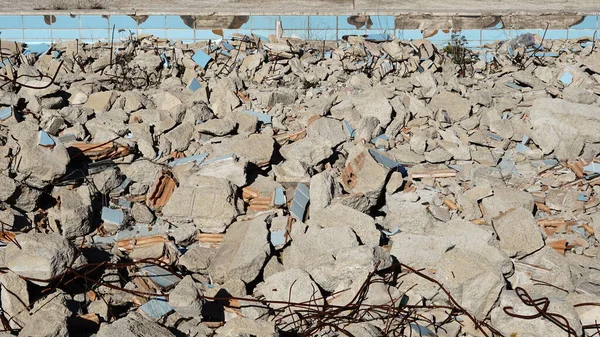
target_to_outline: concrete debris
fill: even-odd
[[[66,272],[68,268],[71,268],[77,257],[77,252],[74,246],[65,238],[58,234],[27,233],[18,236],[18,240],[7,245],[4,255],[6,266],[12,271],[20,276],[31,278],[33,283],[45,285],[53,278]]]
[[[201,297],[203,294],[204,287],[200,284],[194,281],[192,277],[188,275],[181,280],[169,294],[169,299],[168,304],[176,310],[182,317],[195,317],[200,316],[204,300]]]
[[[190,45],[146,35],[122,35],[111,47],[107,43],[83,44],[73,41],[28,46],[2,40],[0,79],[0,228],[0,263],[7,271],[0,278],[1,309],[9,326],[24,335],[224,336],[341,335],[327,329],[331,312],[351,303],[367,319],[345,320],[345,330],[356,336],[385,336],[399,316],[408,318],[397,330],[425,336],[479,336],[487,324],[506,335],[559,336],[567,331],[548,319],[523,320],[516,316],[538,314],[526,298],[549,300],[546,311],[563,315],[577,336],[591,333],[598,310],[577,303],[599,302],[600,208],[600,44],[592,38],[552,40],[530,33],[472,50],[462,45],[470,60],[458,60],[455,46],[436,46],[427,40],[401,41],[387,34],[347,35],[340,41],[303,41],[279,20],[274,36],[242,35]],[[368,16],[351,16],[347,23],[370,30],[374,24]],[[427,36],[444,28],[433,23],[418,28]],[[215,25],[196,16],[194,25]]]

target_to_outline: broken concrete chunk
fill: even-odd
[[[251,221],[246,221],[238,222],[233,226],[229,228],[215,256],[212,260],[209,269],[213,278],[217,282],[222,283],[228,279],[239,279],[246,283],[254,281],[259,274],[263,266],[270,251],[270,246],[267,239],[268,235],[266,224],[263,218],[258,218]]]
[[[73,262],[76,257],[76,251],[73,245],[65,238],[59,234],[42,234],[30,232],[30,233],[19,235],[17,239],[19,246],[14,243],[8,244],[5,250],[5,257],[6,265],[10,270],[23,277],[31,278],[33,283],[41,285],[45,285],[53,278],[66,272],[70,267],[74,267]]]
[[[491,220],[497,217],[502,213],[507,211],[512,208],[516,208],[521,207],[527,210],[531,213],[533,213],[534,205],[534,199],[529,193],[508,187],[496,187],[494,190],[494,195],[490,197],[486,198],[481,201],[481,205],[484,212],[484,218],[488,224],[491,224]]]
[[[98,337],[114,337],[115,335],[119,335],[129,337],[176,337],[168,329],[151,320],[144,318],[138,314],[129,314],[129,315],[110,324],[105,324],[101,326],[97,334]]]
[[[311,212],[316,212],[323,209],[328,206],[331,202],[335,193],[335,187],[336,183],[333,176],[329,172],[325,171],[311,177],[310,184],[310,204]]]
[[[60,201],[58,209],[56,207],[49,210],[48,215],[49,222],[51,226],[56,226],[66,238],[73,238],[82,236],[90,233],[93,229],[93,224],[91,220],[92,210],[92,202],[89,189],[85,186],[74,189],[61,189],[58,197]]]
[[[563,160],[575,158],[579,155],[585,142],[600,142],[600,135],[597,131],[600,124],[600,108],[588,105],[573,103],[559,99],[541,98],[534,101],[529,111],[529,115],[533,128],[532,139],[543,151],[545,155],[554,151],[555,155],[558,160]]]
[[[321,140],[308,137],[284,146],[280,150],[281,155],[287,160],[297,160],[306,165],[313,166],[329,158],[333,153],[330,146],[323,142],[322,140]]]
[[[180,179],[180,186],[176,188],[166,204],[162,210],[163,217],[170,221],[182,223],[193,222],[201,231],[211,233],[218,233],[223,232],[228,225],[232,223],[235,218],[239,213],[237,206],[237,200],[235,188],[231,183],[223,179],[204,176],[191,176]]]
[[[307,129],[307,136],[319,142],[323,143],[332,148],[344,142],[349,138],[343,130],[342,122],[331,118],[318,118],[309,125]]]
[[[196,131],[203,133],[217,136],[221,136],[226,135],[232,132],[236,128],[237,124],[235,121],[228,120],[224,119],[212,119],[196,126]]]
[[[112,91],[103,91],[105,92],[100,92],[92,94],[87,98],[87,100],[83,106],[83,108],[92,109],[97,113],[101,112],[105,112],[109,110],[115,101],[117,97],[116,93]]]
[[[507,253],[511,257],[521,258],[536,251],[544,246],[544,242],[541,233],[531,212],[523,208],[519,207],[508,211],[493,219],[493,227],[499,238],[499,248]]]
[[[204,294],[204,287],[199,283],[195,281],[192,277],[188,275],[181,280],[169,294],[168,304],[176,310],[182,317],[195,317],[200,316],[204,300],[200,297]]]
[[[318,286],[311,278],[308,273],[300,269],[289,269],[273,275],[265,279],[264,283],[258,285],[257,289],[267,300],[274,301],[309,302],[319,304],[323,304],[322,296]],[[283,304],[272,303],[270,306],[275,309],[283,307]],[[300,308],[291,310],[302,310]]]
[[[375,221],[368,215],[341,204],[334,204],[317,211],[312,210],[310,219],[306,223],[310,225],[316,225],[322,228],[341,227],[351,227],[362,243],[366,245],[378,246],[380,242],[380,233],[376,226]]]
[[[471,111],[471,104],[468,99],[463,98],[457,93],[446,91],[444,91],[439,94],[434,96],[433,97],[429,105],[429,107],[435,111],[441,111],[447,113],[448,117],[452,123],[457,122],[467,118]]]
[[[272,137],[267,134],[254,134],[247,136],[236,136],[232,137],[231,141],[227,143],[227,151],[241,157],[246,158],[250,162],[258,166],[263,166],[269,164],[273,154],[275,142]]]

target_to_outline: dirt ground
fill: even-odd
[[[334,13],[339,15],[364,13],[373,15],[378,14],[397,14],[414,12],[425,13],[474,13],[497,14],[532,12],[557,13],[562,12],[591,14],[600,13],[600,7],[597,0],[439,0],[315,0],[265,0],[261,1],[247,0],[232,1],[198,0],[42,0],[22,0],[16,1],[0,0],[0,13],[29,13],[40,9],[53,10],[85,11],[96,10],[120,12],[194,14],[204,14],[213,12],[221,14],[323,14]]]

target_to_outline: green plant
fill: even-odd
[[[457,64],[460,68],[459,72],[459,76],[463,77],[467,75],[466,74],[468,67],[474,63],[473,56],[470,50],[466,47],[467,43],[467,40],[465,36],[454,30],[451,35],[451,39],[447,46],[443,49],[450,57],[453,63]]]

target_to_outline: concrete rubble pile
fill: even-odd
[[[350,36],[339,42],[308,41],[283,37],[234,36],[231,40],[190,45],[142,36],[111,44],[82,45],[74,41],[47,46],[28,46],[2,41],[0,53],[0,197],[1,251],[0,298],[4,328],[19,336],[278,336],[308,333],[331,336],[535,336],[594,335],[600,315],[600,84],[600,43],[585,38],[552,42],[530,34],[508,41],[499,41],[476,53],[459,44],[437,47],[427,40],[399,41],[386,35]],[[358,301],[372,312],[359,315],[342,310],[330,317],[328,313]],[[405,318],[374,314],[384,307],[402,312]],[[325,318],[346,317],[336,328]]]

